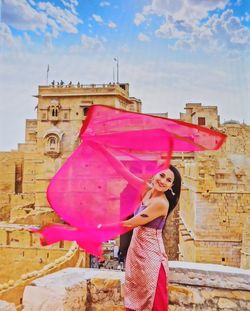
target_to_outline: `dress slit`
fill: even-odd
[[[152,311],[168,311],[168,294],[167,279],[166,272],[163,265],[161,264],[158,278],[157,285],[155,293],[154,302]],[[125,311],[137,311],[129,308],[126,308]]]
[[[161,265],[158,278],[157,285],[155,293],[154,302],[152,311],[168,311],[168,292],[167,279],[166,272],[163,265],[161,263]]]

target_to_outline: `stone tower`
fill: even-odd
[[[50,180],[68,157],[79,144],[78,136],[79,132],[88,110],[93,105],[100,104],[131,111],[141,112],[141,101],[133,97],[129,97],[129,83],[120,84],[83,85],[79,84],[77,85],[39,86],[37,98],[38,98],[37,113],[37,119],[26,120],[26,124],[25,143],[18,145],[18,151],[14,152],[0,153],[0,166],[3,170],[3,174],[0,180],[0,192],[4,192],[0,198],[0,207],[4,212],[5,215],[2,220],[6,220],[10,217],[13,222],[24,223],[25,218],[30,223],[43,224],[43,216],[49,221],[54,221],[53,216],[50,220],[47,213],[51,213],[46,197],[46,190]]]
[[[183,183],[180,206],[179,249],[179,260],[213,263],[239,267],[249,267],[249,242],[247,238],[247,232],[249,232],[249,222],[245,221],[250,214],[250,168],[249,164],[250,148],[249,142],[250,134],[250,126],[233,122],[219,123],[219,117],[217,114],[217,107],[209,106],[203,106],[200,104],[186,104],[186,114],[181,114],[181,119],[189,122],[206,126],[223,132],[227,135],[227,139],[223,146],[217,151],[200,153],[196,153],[188,159],[179,160],[183,165],[182,178],[183,176]]]

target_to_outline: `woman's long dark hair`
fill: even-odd
[[[178,203],[180,197],[181,187],[181,176],[179,172],[174,166],[170,165],[169,168],[173,173],[174,175],[174,180],[172,188],[174,194],[173,195],[171,190],[167,190],[165,193],[165,195],[169,203],[169,208],[167,218],[174,209]]]
[[[166,191],[165,194],[167,199],[169,203],[169,208],[167,218],[172,211],[173,211],[177,204],[179,200],[181,189],[181,177],[179,172],[174,166],[170,165],[169,169],[173,172],[174,176],[174,182],[172,188],[174,194],[175,192],[175,195],[172,194],[171,190]],[[133,230],[130,231],[122,235],[121,234],[120,245],[120,249],[122,253],[123,256],[126,257],[127,252],[130,242],[132,235]],[[166,226],[166,221],[164,227],[165,228]]]

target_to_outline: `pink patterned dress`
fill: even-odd
[[[167,286],[168,264],[168,258],[165,252],[162,236],[162,231],[167,217],[162,216],[157,218],[145,225],[135,228],[133,234],[129,249],[127,254],[125,272],[125,297],[124,302],[126,310],[145,311],[164,311],[168,310],[168,297]],[[136,214],[145,209],[143,203],[136,212]]]

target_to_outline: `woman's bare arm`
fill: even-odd
[[[115,169],[118,172],[123,176],[123,178],[127,180],[127,182],[136,188],[140,189],[139,188],[145,185],[145,181],[132,173],[124,166],[122,162],[117,159],[113,154],[102,145],[98,143],[89,140],[88,144],[94,149],[98,151],[104,155],[105,157]]]
[[[122,222],[123,227],[129,227],[132,229],[138,226],[144,225],[161,216],[167,215],[168,209],[169,209],[169,205],[168,201],[160,199],[155,199],[149,206],[137,215],[130,219]]]
[[[127,231],[129,231],[136,227],[147,224],[158,217],[167,215],[169,207],[169,205],[168,201],[160,199],[156,199],[153,203],[138,214],[128,220],[123,221],[114,223],[106,224],[101,224],[97,225],[97,229],[113,229],[114,227],[121,226],[128,229]]]

